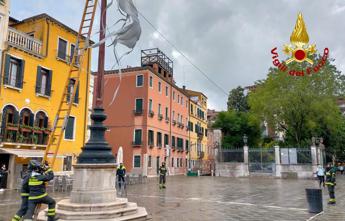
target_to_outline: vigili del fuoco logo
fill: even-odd
[[[317,52],[315,44],[309,44],[309,38],[303,18],[302,14],[299,12],[295,27],[290,37],[290,44],[284,45],[283,52],[290,57],[286,61],[280,62],[278,58],[277,46],[271,50],[272,58],[274,67],[275,66],[280,70],[287,73],[292,76],[302,76],[314,74],[319,72],[320,70],[325,64],[328,58],[329,53],[329,49],[327,48],[324,49],[323,56],[315,64],[309,57]],[[292,62],[299,62],[297,63],[307,62],[308,64],[306,68],[301,70],[289,70],[286,65]]]

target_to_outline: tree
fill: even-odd
[[[255,117],[248,113],[242,112],[237,112],[233,110],[225,112],[220,112],[213,126],[215,128],[220,128],[223,133],[223,148],[236,148],[244,146],[243,137],[246,134],[248,138],[248,146],[256,146],[259,140],[261,132],[260,127],[260,123]]]
[[[283,72],[276,68],[270,68],[267,79],[258,84],[253,92],[249,93],[249,105],[252,113],[260,119],[267,121],[269,125],[275,129],[286,133],[285,142],[289,145],[305,146],[310,144],[311,136],[323,136],[326,140],[325,144],[330,144],[329,138],[336,134],[341,124],[344,120],[336,103],[336,96],[343,95],[344,91],[344,79],[334,65],[328,60],[318,73],[305,76],[291,76]],[[306,68],[306,64],[294,62],[287,65],[289,70],[301,70]],[[321,56],[314,56],[313,58],[315,65]]]
[[[228,103],[227,101],[228,110],[232,110],[241,112],[247,112],[249,109],[247,101],[247,97],[244,93],[244,88],[243,88],[239,86],[236,88],[231,90],[228,97]]]

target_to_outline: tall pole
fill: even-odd
[[[96,86],[97,86],[95,93],[96,93],[96,101],[95,106],[91,115],[92,123],[90,127],[91,135],[89,140],[82,149],[82,151],[78,158],[78,164],[101,164],[108,163],[115,164],[115,159],[112,153],[112,149],[111,148],[105,139],[105,132],[108,128],[103,125],[103,122],[107,117],[104,112],[103,105],[104,83],[104,76],[105,54],[105,42],[99,46],[99,50],[98,69]],[[101,41],[105,39],[106,29],[106,12],[107,0],[101,0],[101,16],[99,40]]]
[[[104,83],[104,76],[105,56],[105,42],[99,46],[98,71],[97,76],[96,104],[96,107],[102,108],[103,106]],[[107,0],[101,0],[101,12],[100,27],[99,40],[100,42],[105,39],[106,31],[106,19],[107,17],[106,13],[107,9],[106,8],[107,4]]]

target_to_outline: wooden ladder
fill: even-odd
[[[53,167],[56,159],[63,136],[64,132],[66,128],[78,87],[79,87],[80,77],[83,67],[85,54],[87,54],[88,50],[89,42],[91,35],[95,14],[97,6],[98,0],[86,0],[81,23],[78,34],[76,45],[71,59],[69,73],[64,86],[65,90],[63,92],[54,121],[50,136],[48,142],[46,150],[43,158],[43,162],[47,161],[48,154],[53,153],[53,158],[51,162],[51,167]],[[72,91],[69,91],[69,88],[73,81],[74,82]]]

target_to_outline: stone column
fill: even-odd
[[[11,154],[9,158],[8,170],[7,181],[7,188],[9,189],[13,189],[17,187],[16,184],[17,183],[16,170],[15,160],[16,156],[12,154]]]
[[[314,146],[309,147],[311,148],[311,155],[312,161],[312,165],[315,166],[318,164],[317,151],[317,147],[313,145]]]
[[[281,169],[282,171],[281,165],[280,152],[280,148],[277,144],[277,146],[274,146],[275,150],[275,176],[277,177],[281,177]]]
[[[249,163],[248,153],[248,149],[249,149],[247,145],[246,144],[243,148],[244,152],[244,163],[247,164]]]

